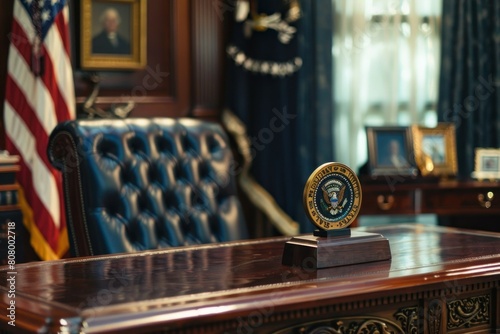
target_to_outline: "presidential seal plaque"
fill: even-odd
[[[387,260],[391,258],[390,246],[388,240],[380,234],[351,230],[349,226],[354,222],[361,208],[362,196],[362,189],[357,175],[346,165],[334,162],[330,162],[319,166],[310,176],[305,185],[303,195],[303,203],[306,214],[313,225],[317,228],[312,235],[306,235],[296,236],[286,242],[282,261],[284,265],[321,268],[355,264],[367,262]]]

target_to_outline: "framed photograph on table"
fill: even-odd
[[[81,24],[80,65],[82,69],[97,70],[116,70],[139,69],[145,67],[147,52],[146,13],[147,9],[146,0],[81,0]]]
[[[371,176],[386,175],[390,175],[409,176],[413,177],[417,175],[418,171],[416,167],[413,152],[413,148],[411,144],[411,132],[408,127],[396,126],[388,126],[384,127],[367,127],[368,155],[370,174]]]
[[[415,160],[422,176],[454,177],[457,173],[457,159],[455,135],[455,127],[453,123],[439,123],[435,128],[429,128],[416,125],[412,126],[412,131],[415,156]]]
[[[472,172],[472,177],[481,180],[500,180],[500,149],[490,148],[476,148],[475,153],[475,169],[473,173]]]

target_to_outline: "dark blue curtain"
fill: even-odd
[[[239,117],[245,124],[251,141],[252,158],[252,175],[275,199],[278,205],[295,220],[299,222],[302,232],[311,231],[314,227],[307,221],[302,203],[302,192],[308,177],[316,167],[331,160],[333,155],[332,140],[332,64],[331,43],[332,37],[331,0],[300,1],[301,17],[295,20],[285,20],[294,1],[286,0],[249,1],[257,14],[265,14],[269,20],[273,14],[279,13],[287,25],[277,29],[252,28],[251,24],[257,21],[250,11],[247,19],[236,19],[232,27],[227,49],[229,62],[227,74],[227,108]],[[242,8],[235,8],[236,17]]]
[[[454,122],[456,129],[457,153],[459,176],[464,179],[469,178],[474,168],[474,151],[476,147],[500,147],[500,104],[498,92],[500,88],[499,64],[500,58],[500,0],[443,0],[442,41],[441,69],[439,93],[438,115],[440,121]]]
[[[297,111],[300,119],[303,124],[298,134],[301,139],[299,145],[301,154],[300,167],[301,190],[309,176],[320,164],[333,161],[333,96],[333,72],[332,51],[333,29],[333,9],[331,0],[303,0],[301,3],[303,16],[299,24],[298,36],[299,40],[299,53],[303,60],[303,66],[299,73]],[[313,226],[308,221],[301,225],[301,231],[313,231]],[[304,210],[300,206],[301,211],[296,213],[296,218]]]

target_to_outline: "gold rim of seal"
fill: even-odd
[[[360,182],[356,174],[351,168],[344,164],[335,162],[329,162],[318,166],[309,177],[305,185],[303,195],[303,205],[307,216],[311,222],[317,227],[323,230],[331,230],[345,228],[352,224],[358,215],[361,207],[362,197],[362,191]],[[317,211],[313,202],[311,202],[311,195],[315,195],[317,191],[317,184],[327,176],[334,173],[341,174],[352,183],[352,195],[354,197],[350,212],[345,215],[342,219],[329,221],[320,218],[323,214]]]

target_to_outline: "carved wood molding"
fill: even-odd
[[[281,329],[275,334],[294,333],[328,333],[350,334],[365,333],[421,333],[426,324],[429,334],[439,334],[444,326],[443,320],[448,319],[447,330],[460,329],[490,323],[489,313],[491,300],[490,295],[484,295],[445,302],[446,298],[444,294],[448,288],[427,291],[423,293],[411,294],[419,304],[425,300],[429,300],[427,308],[417,306],[401,307],[393,315],[393,319],[368,315],[360,317],[342,317],[311,322]],[[235,327],[249,329],[254,329],[271,324],[281,322],[285,319],[290,322],[311,317],[320,317],[344,312],[349,309],[354,310],[372,309],[367,312],[374,312],[374,307],[408,301],[407,295],[400,295],[361,301],[294,310],[283,312],[276,312],[270,304],[260,309],[260,313],[253,313],[253,317],[240,317],[237,324],[226,323],[223,327],[227,329]],[[475,284],[469,285],[463,285],[461,290],[470,292],[476,288],[483,289],[484,284],[479,285]],[[492,288],[496,286],[495,281],[485,285]],[[448,310],[446,318],[443,310]],[[258,327],[255,323],[258,314]],[[434,300],[429,296],[439,297]]]
[[[483,296],[472,297],[455,300],[447,302],[447,329],[450,330],[462,328],[469,328],[475,326],[490,323],[490,318],[491,300],[489,295],[481,295]]]
[[[290,334],[294,333],[307,334],[381,334],[404,333],[414,333],[412,332],[407,332],[393,321],[387,319],[376,317],[347,317],[343,318],[337,318],[324,321],[318,321],[286,328],[274,332],[274,334]]]
[[[441,300],[435,299],[429,303],[427,318],[427,320],[428,330],[430,334],[439,334],[441,329],[441,326],[443,315],[442,311],[443,309]]]
[[[406,333],[410,334],[415,333],[415,334],[419,333],[419,310],[418,305],[414,307],[409,307],[400,309],[394,314],[394,318],[398,320],[401,325],[402,330],[403,329],[402,333]]]

